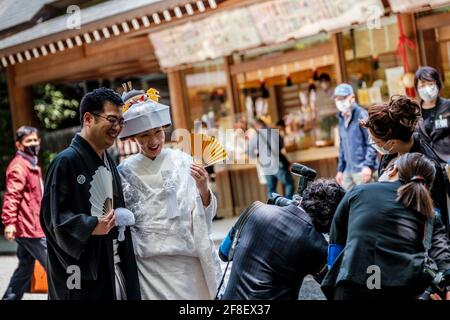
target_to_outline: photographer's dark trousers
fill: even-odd
[[[417,288],[405,287],[389,287],[383,286],[379,289],[368,289],[368,287],[364,285],[357,284],[349,281],[341,281],[335,289],[334,293],[333,300],[413,300],[419,295],[421,291]]]
[[[5,300],[21,300],[24,294],[30,287],[31,280],[34,270],[35,260],[38,260],[43,267],[47,270],[47,253],[46,238],[16,238],[17,248],[18,266],[14,272],[6,291],[2,299]]]
[[[279,180],[284,187],[284,197],[291,199],[294,193],[294,180],[289,170],[281,165],[276,175],[268,175],[266,176],[268,191],[268,197],[271,198],[272,194],[277,192],[277,184]]]

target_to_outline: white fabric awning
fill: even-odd
[[[436,8],[442,6],[450,4],[450,1],[446,0],[389,0],[390,6],[393,12],[399,13],[408,12],[415,12],[420,10],[424,10],[432,8]]]
[[[149,34],[161,67],[166,68],[202,61],[206,59],[213,59],[231,54],[233,52],[256,47],[263,45],[284,42],[291,39],[297,39],[324,32],[333,32],[359,24],[364,23],[377,25],[373,21],[384,15],[385,10],[381,0],[360,0],[356,1],[342,0],[308,0],[304,1],[288,0],[271,0],[224,12],[219,12],[197,21],[187,23]]]
[[[125,0],[111,0],[79,11],[80,24],[78,28],[70,27],[75,16],[65,15],[46,21],[4,39],[0,40],[0,66],[6,67],[10,64],[18,63],[69,49],[123,34],[152,27],[159,24],[169,23],[174,20],[215,9],[221,0]]]

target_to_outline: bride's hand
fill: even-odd
[[[199,191],[204,206],[208,206],[210,202],[211,199],[208,187],[208,173],[201,165],[193,164],[191,166],[191,175],[194,179],[196,183],[196,185]]]

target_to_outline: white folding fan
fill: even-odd
[[[113,207],[113,181],[111,172],[107,170],[107,168],[101,165],[96,171],[90,184],[90,189],[89,191],[91,196],[89,200],[91,204],[91,215],[99,217],[109,212]]]

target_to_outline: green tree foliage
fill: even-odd
[[[77,115],[76,111],[79,105],[78,101],[74,99],[65,99],[63,93],[50,84],[47,84],[42,86],[37,87],[37,96],[40,97],[34,100],[35,104],[34,108],[40,121],[41,121],[44,128],[53,130],[58,128],[59,124],[66,119],[73,118]]]
[[[6,185],[5,184],[6,177],[5,176],[6,169],[10,161],[15,153],[14,138],[12,130],[11,116],[9,106],[8,93],[7,88],[6,73],[4,68],[0,73],[0,142],[0,192],[5,189]],[[0,206],[2,201],[0,197]]]

